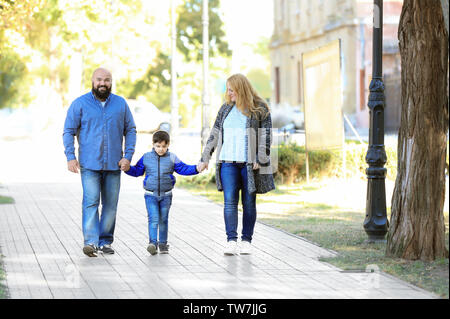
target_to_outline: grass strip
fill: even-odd
[[[4,196],[0,195],[0,204],[12,204],[14,203],[14,199],[10,197],[6,196]]]
[[[258,209],[258,221],[264,223],[305,238],[325,248],[338,252],[338,257],[322,258],[320,260],[336,266],[344,270],[363,270],[369,265],[377,265],[380,270],[426,290],[433,292],[444,298],[449,298],[449,259],[441,259],[430,262],[412,261],[396,258],[389,258],[385,256],[385,244],[366,244],[367,235],[364,230],[363,225],[365,214],[364,210],[338,206],[327,203],[327,197],[323,197],[323,202],[317,202],[317,196],[312,196],[321,190],[321,185],[312,183],[308,185],[300,184],[290,187],[279,187],[272,192],[262,195],[258,195],[257,201]],[[184,179],[179,185],[193,194],[203,196],[219,204],[223,204],[223,193],[217,191],[215,185],[211,183],[196,184]],[[446,246],[449,247],[449,215],[446,211],[444,214],[446,226]],[[390,218],[390,208],[388,207],[388,218]],[[311,198],[315,198],[315,202],[308,201]]]

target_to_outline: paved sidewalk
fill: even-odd
[[[180,189],[174,190],[174,202],[170,213],[169,230],[170,254],[150,256],[146,250],[148,239],[146,210],[140,183],[133,179],[123,178],[114,241],[115,254],[89,258],[82,253],[81,210],[81,183],[37,183],[7,184],[0,188],[0,194],[15,197],[15,205],[0,205],[0,250],[4,257],[4,266],[7,274],[6,283],[11,298],[250,298],[278,298],[282,299],[321,298],[436,298],[437,296],[382,273],[344,272],[328,264],[317,261],[320,256],[329,256],[334,254],[307,241],[257,222],[253,244],[255,254],[244,256],[224,256],[225,232],[221,206],[201,197],[195,197]]]

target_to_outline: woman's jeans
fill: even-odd
[[[90,170],[85,168],[81,168],[81,177],[83,190],[82,211],[82,227],[84,239],[84,245],[104,246],[113,242],[117,208],[120,188],[120,181],[121,171],[102,171]],[[101,199],[102,209],[100,219],[99,212],[100,197]]]
[[[224,196],[224,216],[226,232],[228,241],[237,241],[238,236],[237,232],[238,218],[238,212],[239,192],[241,189],[241,200],[243,208],[242,231],[242,235],[241,240],[251,242],[256,220],[256,193],[249,194],[248,190],[247,179],[247,171],[246,164],[242,163],[222,163],[221,166],[220,173]]]
[[[148,214],[148,222],[149,242],[157,246],[160,244],[166,244],[168,236],[168,218],[169,212],[172,202],[172,194],[160,196],[148,195],[144,195],[145,199],[146,206]],[[158,228],[159,230],[159,242],[158,239]]]

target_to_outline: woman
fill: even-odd
[[[238,252],[237,237],[239,190],[241,190],[241,198],[243,209],[243,222],[240,250],[240,254],[250,254],[252,237],[256,220],[256,194],[265,193],[275,188],[270,160],[270,152],[272,123],[269,108],[265,101],[259,97],[246,77],[241,74],[236,74],[228,78],[226,86],[225,102],[220,109],[216,118],[215,123],[203,152],[199,168],[202,170],[208,167],[208,163],[214,151],[217,150],[216,173],[216,182],[218,190],[224,192],[224,216],[227,239],[227,243],[224,253],[231,256]]]

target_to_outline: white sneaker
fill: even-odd
[[[243,255],[247,255],[251,254],[252,247],[250,242],[246,241],[241,241],[240,250],[240,254]]]
[[[226,255],[235,255],[237,252],[237,242],[235,241],[228,241],[225,248],[224,253]]]

